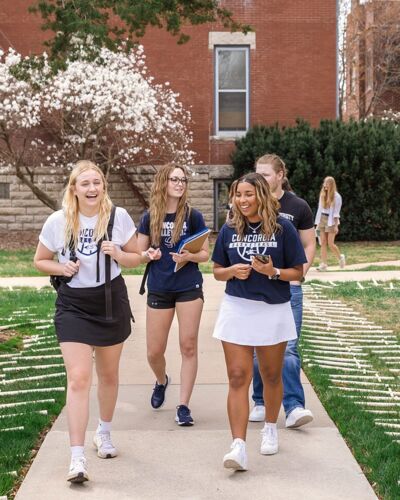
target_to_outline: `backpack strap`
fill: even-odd
[[[112,306],[111,283],[111,259],[109,255],[105,255],[105,289],[106,311],[106,319],[108,320],[112,319]],[[106,234],[106,239],[110,241],[112,240],[112,235],[115,217],[116,208],[113,204],[110,214],[110,217],[108,222]],[[103,237],[97,242],[97,250],[96,273],[96,281],[99,282],[100,280],[100,267],[99,263],[100,255],[100,251],[101,245],[105,238]]]
[[[109,255],[105,255],[105,293],[106,319],[111,321],[112,317],[112,304],[111,281],[111,258]],[[114,224],[116,208],[113,204],[111,211],[109,220],[107,228],[107,237],[110,242],[112,239],[112,233]]]

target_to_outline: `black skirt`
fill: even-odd
[[[105,284],[97,287],[79,288],[73,288],[63,283],[58,290],[56,303],[55,324],[56,334],[59,342],[77,342],[100,347],[118,344],[126,340],[131,332],[131,321],[132,315],[125,283],[121,275],[111,280],[112,300],[112,319],[106,319]]]

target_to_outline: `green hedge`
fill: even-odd
[[[345,241],[368,240],[400,240],[400,197],[398,193],[400,186],[400,126],[391,121],[371,120],[360,122],[321,121],[319,128],[313,128],[306,122],[299,120],[295,126],[283,128],[278,126],[256,126],[249,131],[244,138],[236,141],[236,150],[231,154],[235,178],[252,169],[256,158],[267,153],[275,153],[281,156],[286,163],[290,182],[296,194],[306,199],[315,213],[317,208],[319,191],[324,177],[330,175],[334,177],[343,200],[341,216],[341,229],[339,238]]]

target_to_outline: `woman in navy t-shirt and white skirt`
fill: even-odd
[[[191,253],[185,250],[177,254],[180,242],[189,236],[206,229],[202,214],[188,205],[187,198],[188,173],[185,167],[168,164],[158,168],[150,193],[150,208],[143,216],[138,229],[138,245],[140,250],[145,253],[152,262],[149,270],[146,327],[148,361],[156,377],[156,381],[151,398],[151,405],[154,410],[161,408],[165,401],[166,390],[170,383],[170,378],[166,372],[165,352],[170,328],[176,310],[179,327],[179,341],[182,360],[180,375],[180,397],[175,419],[179,426],[192,426],[194,421],[188,406],[196,378],[198,357],[197,349],[199,325],[203,306],[202,276],[197,263],[208,261],[208,237],[198,253]],[[184,263],[184,266],[175,272],[176,263]]]
[[[266,404],[266,420],[262,433],[261,454],[270,455],[278,452],[278,440],[276,424],[282,400],[283,390],[281,373],[287,341],[297,338],[295,325],[290,305],[290,280],[300,280],[303,274],[303,264],[307,262],[299,237],[293,225],[279,215],[279,204],[270,191],[268,183],[260,174],[251,173],[234,182],[232,217],[222,228],[217,239],[212,258],[214,262],[214,275],[216,279],[227,282],[224,296],[215,327],[213,336],[222,341],[229,380],[228,413],[233,440],[230,452],[225,455],[223,461],[224,467],[236,470],[247,470],[247,457],[245,445],[249,408],[248,392],[253,373],[253,352],[255,348],[264,385],[264,397]]]

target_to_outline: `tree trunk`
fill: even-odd
[[[50,197],[46,192],[41,189],[36,185],[34,183],[22,170],[25,167],[16,166],[16,174],[17,178],[21,180],[22,183],[29,187],[35,196],[44,204],[50,208],[54,211],[58,210],[59,206],[58,201]]]
[[[121,167],[119,171],[122,178],[131,190],[140,203],[142,204],[143,208],[147,209],[149,206],[147,201],[142,193],[139,188],[135,185],[131,179],[129,174],[125,167]]]

